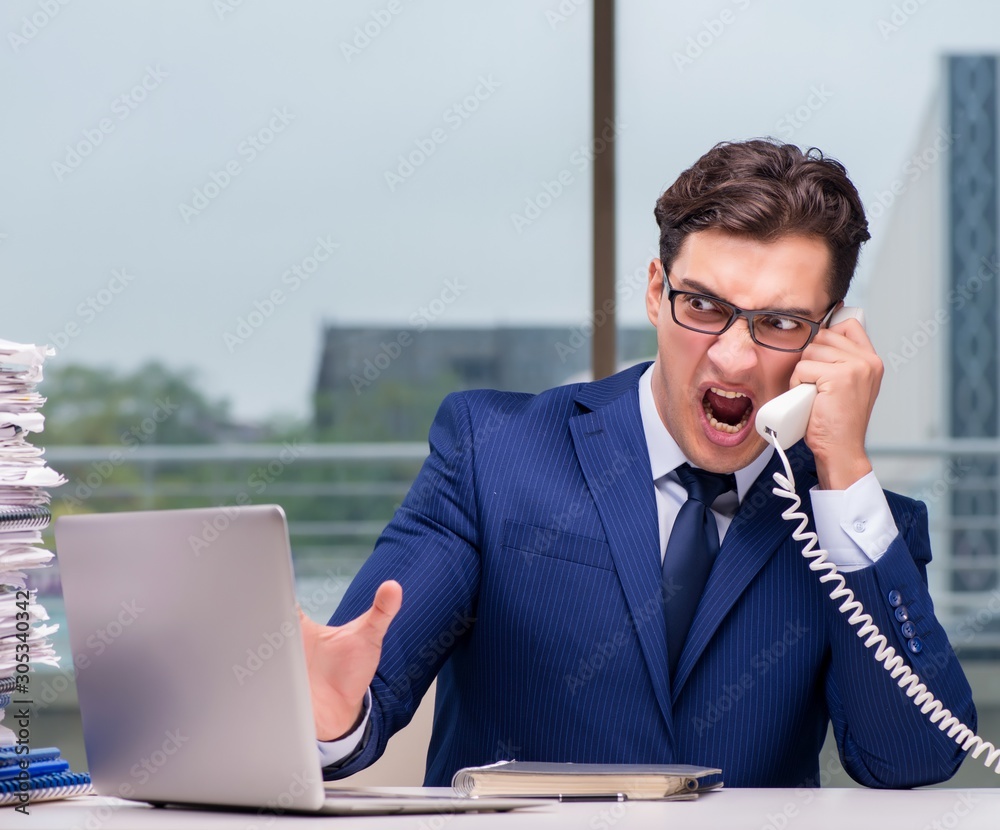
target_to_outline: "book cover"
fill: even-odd
[[[545,798],[582,797],[617,799],[657,799],[692,796],[700,792],[722,786],[721,769],[686,765],[633,765],[556,763],[503,761],[496,764],[460,769],[453,778],[452,787],[464,796],[516,796]]]

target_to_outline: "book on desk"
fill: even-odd
[[[491,765],[460,769],[453,778],[452,786],[459,794],[467,796],[500,796],[550,798],[565,800],[621,800],[682,799],[697,797],[698,793],[723,786],[721,769],[687,765],[586,764],[502,761]]]

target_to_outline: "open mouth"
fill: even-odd
[[[737,434],[746,427],[754,408],[752,400],[746,395],[739,392],[726,390],[716,387],[710,387],[706,392],[702,400],[702,405],[709,424],[716,430],[730,434]]]

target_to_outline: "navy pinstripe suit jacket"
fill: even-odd
[[[430,432],[431,452],[410,492],[351,586],[330,624],[342,624],[367,609],[380,582],[395,578],[403,587],[403,608],[389,630],[375,680],[369,735],[357,754],[328,777],[343,777],[376,761],[393,733],[407,724],[435,674],[438,680],[434,728],[427,760],[426,785],[448,785],[456,768],[503,759],[635,763],[689,763],[721,767],[727,786],[818,786],[818,756],[831,718],[844,766],[854,779],[869,786],[906,787],[944,780],[955,772],[964,753],[930,724],[865,649],[807,565],[780,512],[788,503],[770,494],[777,456],[746,495],[725,538],[673,678],[668,676],[655,493],[638,405],[639,365],[600,382],[558,388],[536,395],[482,391],[453,394],[444,401]],[[848,583],[886,636],[952,711],[975,729],[970,689],[932,609],[924,570],[931,556],[924,505],[890,493],[886,495],[901,534],[875,566],[848,575]],[[899,590],[924,650],[910,655],[887,596]],[[791,453],[800,494],[816,483],[812,456],[801,443]]]

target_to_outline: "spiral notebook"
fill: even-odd
[[[44,506],[19,505],[0,505],[0,532],[34,529],[45,529],[51,520],[51,514],[49,508]]]
[[[55,800],[77,795],[92,793],[89,773],[72,773],[57,747],[34,748],[25,752],[23,746],[0,746],[0,806],[29,806],[35,802]],[[26,770],[27,778],[22,777]]]
[[[44,801],[57,800],[73,796],[89,794],[93,792],[89,774],[85,773],[62,772],[29,778],[25,790],[23,783],[16,780],[0,780],[0,806],[31,804]],[[27,801],[22,797],[27,793]]]

